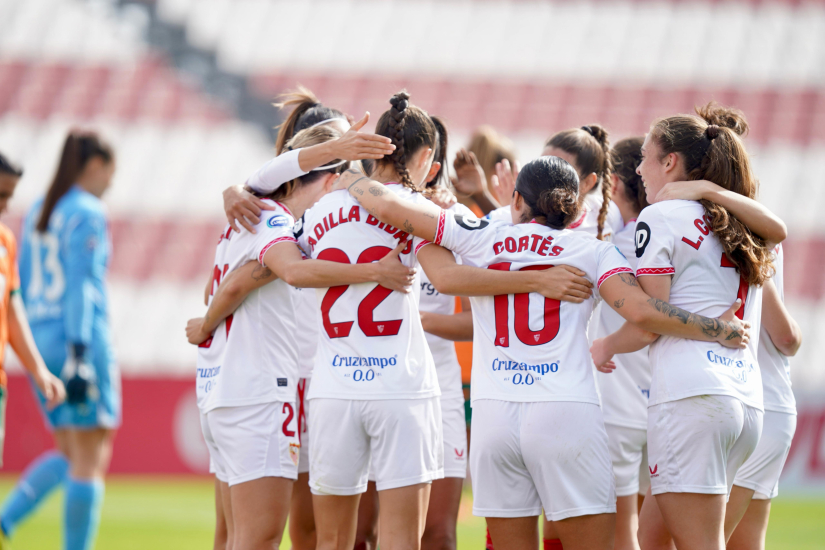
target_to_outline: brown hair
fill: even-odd
[[[576,170],[568,163],[559,157],[551,156],[543,156],[528,163],[521,169],[516,182],[516,189],[530,209],[528,217],[519,221],[526,222],[530,218],[535,218],[537,222],[554,229],[563,229],[575,220],[579,213],[579,179]]]
[[[651,137],[661,149],[663,157],[670,153],[676,153],[683,159],[687,180],[709,180],[726,189],[750,198],[755,198],[758,190],[758,183],[752,170],[749,158],[740,137],[747,133],[748,125],[741,111],[720,106],[713,101],[696,109],[697,115],[679,115],[656,120],[651,127]],[[774,274],[771,253],[762,238],[752,233],[749,228],[731,214],[723,207],[703,199],[702,204],[709,217],[711,228],[724,247],[725,254],[735,266],[742,278],[752,285],[761,285]]]
[[[48,228],[51,215],[59,200],[69,191],[92,158],[99,157],[106,163],[112,162],[114,155],[112,148],[100,139],[96,133],[72,130],[68,135],[64,144],[57,170],[43,202],[39,219],[36,228],[39,232],[45,232]]]
[[[296,90],[281,94],[273,105],[279,109],[292,108],[291,112],[280,126],[275,145],[276,155],[280,155],[283,151],[287,142],[299,132],[323,121],[338,118],[346,120],[345,116],[341,111],[323,105],[309,89],[299,85]]]
[[[446,176],[447,172],[446,168],[447,160],[446,158],[448,145],[448,136],[446,126],[442,119],[438,116],[432,115],[430,118],[436,129],[438,137],[433,158],[433,162],[441,163],[439,170],[435,175],[426,185],[427,188],[432,188],[437,186]]]
[[[329,168],[319,167],[298,178],[285,183],[266,197],[276,200],[281,200],[289,196],[300,186],[309,184],[315,181],[320,177],[327,174],[339,174],[348,169],[350,164],[349,162],[340,163],[340,158],[328,163]],[[325,124],[305,129],[299,132],[285,144],[284,150],[290,150],[308,147],[337,139],[343,135],[339,128]]]
[[[490,187],[491,178],[495,173],[495,165],[506,158],[513,166],[516,160],[516,156],[513,145],[508,139],[497,132],[492,126],[486,125],[481,125],[474,132],[466,149],[475,154],[487,180],[488,189]],[[509,201],[511,197],[499,197],[499,199]]]
[[[417,192],[415,184],[411,179],[406,164],[415,153],[422,147],[427,146],[435,149],[438,141],[438,131],[430,116],[422,109],[409,103],[410,96],[405,90],[392,96],[390,100],[391,108],[383,113],[378,120],[375,133],[390,138],[396,148],[392,154],[377,161],[379,165],[392,162],[397,173],[401,179],[401,184]]]
[[[611,161],[613,172],[622,182],[626,199],[630,202],[637,214],[649,205],[641,177],[635,172],[641,161],[641,149],[644,141],[644,137],[629,137],[616,142],[610,152]]]
[[[603,236],[604,223],[606,219],[611,198],[611,187],[609,183],[609,176],[611,169],[608,134],[604,128],[598,125],[593,124],[579,128],[562,131],[549,138],[545,143],[545,147],[553,147],[567,152],[575,156],[577,167],[584,177],[594,172],[597,176],[597,181],[591,192],[593,192],[601,186],[603,201],[597,220],[597,238],[601,240]]]

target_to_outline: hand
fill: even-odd
[[[377,270],[376,275],[374,280],[380,285],[391,290],[403,293],[410,293],[410,288],[414,281],[416,270],[408,267],[400,262],[399,255],[407,247],[407,241],[401,241],[396,247],[383,258],[374,264]]]
[[[443,209],[450,209],[457,201],[455,195],[443,185],[437,185],[429,189],[427,198],[435,204]]]
[[[45,397],[47,401],[47,409],[52,410],[58,405],[64,401],[66,397],[66,392],[64,384],[60,379],[49,372],[44,365],[39,369],[37,374],[32,376],[33,380],[40,391]]]
[[[188,342],[193,345],[199,345],[211,337],[211,332],[206,332],[204,328],[204,317],[190,319],[187,323],[186,332]]]
[[[581,303],[592,296],[592,290],[593,284],[585,278],[586,273],[574,267],[564,265],[560,265],[550,269],[530,271],[535,277],[535,291],[546,298],[575,303]]]
[[[481,194],[485,193],[486,178],[483,170],[474,153],[469,152],[465,149],[460,149],[457,154],[453,164],[456,175],[452,180],[453,185],[458,193],[469,196]]]
[[[671,182],[665,185],[659,192],[653,200],[654,203],[670,200],[689,200],[696,201],[703,200],[710,192],[723,189],[717,185],[707,180],[695,180],[693,181],[685,181]]]
[[[741,320],[735,316],[736,313],[742,305],[741,299],[737,299],[727,311],[717,319],[722,326],[722,330],[717,338],[717,342],[726,347],[737,349],[744,349],[749,341],[749,335],[750,323]]]
[[[274,210],[275,207],[267,203],[245,190],[242,185],[229,186],[223,193],[224,204],[224,208],[228,222],[234,231],[239,232],[238,223],[251,233],[256,233],[254,226],[260,222],[260,215],[262,210]]]
[[[590,349],[591,356],[596,367],[600,372],[607,373],[612,373],[616,367],[614,362],[612,361],[613,355],[609,350],[605,338],[599,338],[594,341]]]
[[[511,167],[509,160],[505,159],[496,164],[496,173],[491,179],[493,190],[500,204],[510,204],[515,190],[516,182],[520,169],[517,163]]]
[[[390,138],[379,135],[359,132],[367,122],[370,116],[369,112],[366,112],[362,119],[354,123],[350,129],[341,137],[331,142],[331,149],[337,159],[352,161],[367,159],[381,159],[387,155],[391,155],[395,149]]]

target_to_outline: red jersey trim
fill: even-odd
[[[568,226],[567,227],[566,229],[573,229],[577,228],[582,225],[589,210],[588,209],[586,205],[585,206],[584,204],[582,213],[579,219],[574,222]]]
[[[276,244],[283,242],[291,242],[297,244],[297,240],[293,237],[287,236],[284,236],[277,238],[267,244],[261,251],[259,255],[259,264],[264,265],[263,259],[266,253],[270,248]]]
[[[288,213],[294,220],[295,217],[291,212],[285,205],[280,202],[276,200],[272,199],[272,200]]]
[[[675,274],[675,270],[672,266],[668,268],[645,268],[637,269],[636,275],[662,275]]]
[[[600,287],[604,281],[614,275],[621,273],[633,273],[632,269],[625,267],[619,267],[621,268],[616,268],[609,271],[601,276],[598,281],[597,286]]]
[[[440,245],[443,237],[445,226],[445,212],[443,209],[440,211],[437,228],[434,240],[433,242],[438,245]]]
[[[419,251],[420,250],[425,246],[430,244],[434,244],[430,241],[425,240],[421,242],[415,247],[414,253],[417,255]]]

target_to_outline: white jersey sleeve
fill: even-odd
[[[269,194],[275,191],[285,183],[293,180],[306,174],[301,168],[299,162],[299,157],[300,149],[283,152],[282,154],[271,159],[259,169],[247,180],[246,184],[252,189],[262,194]]]
[[[295,221],[293,217],[286,207],[274,201],[280,208],[278,211],[261,211],[261,221],[258,225],[257,234],[250,234],[251,247],[250,251],[257,260],[263,265],[263,258],[269,248],[279,243],[286,242],[297,243],[293,233],[293,228]]]
[[[789,358],[776,348],[763,325],[760,333],[757,357],[763,379],[764,404],[765,410],[787,413],[796,413],[796,403],[791,384],[790,367]],[[779,293],[780,298],[784,303],[784,287],[783,283],[784,265],[784,253],[781,244],[776,246],[774,258],[775,273],[773,277],[773,281]]]
[[[506,205],[491,211],[483,218],[493,221],[500,221],[504,222],[508,224],[513,224],[513,222],[510,205]]]
[[[701,395],[727,395],[739,399],[749,406],[763,409],[762,381],[756,359],[761,315],[761,287],[750,286],[743,280],[724,252],[722,245],[710,229],[705,210],[699,202],[674,200],[654,204],[644,209],[638,219],[636,229],[637,276],[641,279],[646,276],[672,275],[669,303],[690,312],[713,318],[722,315],[738,297],[744,304],[736,315],[751,324],[751,339],[744,350],[726,348],[717,343],[663,336],[649,347],[652,373],[650,405]]]

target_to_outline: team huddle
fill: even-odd
[[[748,127],[741,112],[710,103],[695,112],[653,120],[648,134],[609,145],[607,131],[595,124],[551,135],[541,156],[518,168],[501,143],[457,152],[452,179],[447,166],[446,122],[414,105],[405,91],[394,95],[372,134],[360,132],[370,114],[356,122],[301,88],[280,105],[292,108],[277,137],[276,156],[241,185],[223,192],[229,224],[219,238],[204,298],[209,311],[186,326],[189,342],[198,345],[197,394],[202,429],[216,481],[216,549],[276,548],[288,526],[293,549],[453,548],[464,477],[472,476],[473,514],[487,518],[488,549],[538,549],[541,515],[545,549],[762,548],[772,498],[795,430],[796,416],[787,358],[799,349],[798,327],[782,305],[782,246],[786,225],[756,200],[758,183],[741,139]],[[472,419],[468,441],[461,373],[453,341],[473,341],[471,391]]]

